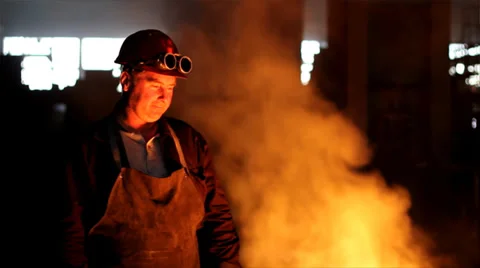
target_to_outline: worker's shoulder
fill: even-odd
[[[177,118],[171,117],[166,117],[168,116],[164,117],[165,120],[171,127],[177,135],[182,136],[190,136],[196,139],[199,139],[204,140],[204,138],[202,134],[193,126],[185,121]]]
[[[180,130],[195,130],[193,126],[185,121],[177,118],[168,116],[164,116],[163,118],[172,128]]]

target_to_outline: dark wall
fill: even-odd
[[[392,2],[383,1],[369,3],[368,40],[368,84],[370,93],[369,102],[369,133],[371,138],[378,146],[380,157],[386,163],[393,165],[409,163],[413,165],[428,161],[429,153],[430,114],[431,68],[430,62],[432,30],[431,4],[423,2],[414,2],[407,4],[397,1]],[[448,48],[448,44],[436,44],[443,47]],[[449,54],[445,53],[445,58]]]
[[[32,0],[22,1],[0,0],[0,23],[5,31],[0,32],[0,36],[41,36],[108,37],[124,37],[134,31],[144,28],[157,28],[169,32],[176,31],[178,26],[189,21],[196,17],[199,11],[198,7],[201,0],[184,0],[180,1],[160,0],[156,1],[150,0],[140,0],[132,1],[126,0],[104,1],[58,0]]]
[[[167,1],[127,1],[123,0],[113,1],[77,1],[69,0],[57,1],[49,0],[27,1],[9,1],[3,0],[1,12],[3,20],[5,36],[68,36],[81,37],[85,36],[122,37],[134,30],[146,27],[153,27],[163,29],[171,28],[170,16],[166,9]]]

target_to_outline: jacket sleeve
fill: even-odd
[[[199,241],[201,256],[209,256],[202,259],[202,267],[241,268],[239,261],[239,251],[240,247],[239,240],[235,225],[232,218],[228,201],[225,195],[225,192],[216,176],[212,159],[212,156],[204,139],[200,139],[200,147],[202,150],[201,165],[202,163],[203,173],[207,190],[205,202],[205,216],[203,226],[199,233]]]
[[[83,202],[81,194],[83,192],[81,182],[86,181],[87,175],[87,167],[83,158],[82,150],[78,150],[68,154],[69,156],[65,166],[64,197],[64,203],[62,221],[62,230],[61,251],[63,267],[84,267],[87,263],[84,247],[85,239],[85,230],[82,222]]]

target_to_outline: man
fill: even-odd
[[[123,90],[122,96],[111,115],[97,123],[82,140],[79,149],[73,151],[67,170],[68,192],[67,213],[64,219],[65,233],[64,257],[68,267],[130,267],[179,267],[186,268],[201,267],[240,267],[238,259],[239,241],[227,200],[214,172],[211,155],[205,139],[189,125],[181,121],[163,116],[170,105],[177,78],[186,78],[192,67],[192,62],[188,57],[180,55],[172,39],[161,31],[148,29],[136,32],[126,38],[115,62],[122,65],[120,80]]]

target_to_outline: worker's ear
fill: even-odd
[[[124,71],[123,71],[120,76],[120,84],[121,82],[123,92],[127,92],[131,87],[133,83],[133,77],[130,72]]]

